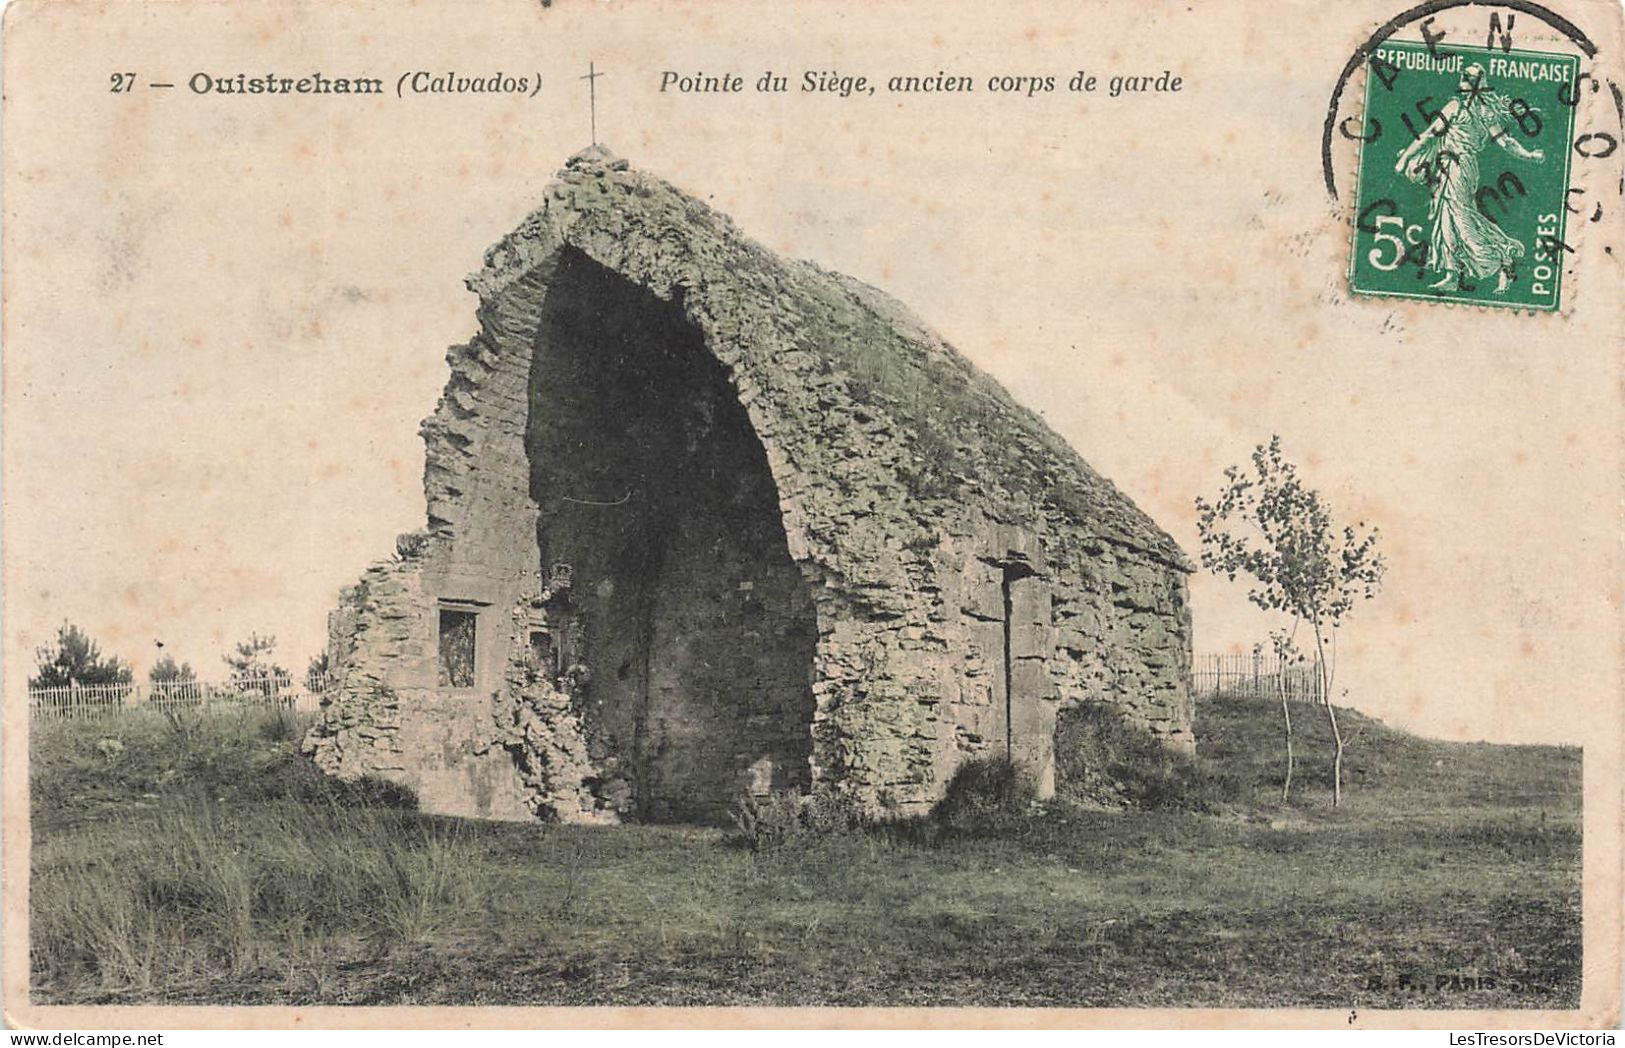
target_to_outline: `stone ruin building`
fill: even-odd
[[[449,352],[450,382],[425,423],[427,530],[400,536],[395,557],[370,567],[330,616],[330,689],[304,746],[325,770],[343,776],[375,775],[412,786],[426,811],[496,819],[718,821],[743,792],[828,785],[875,812],[920,813],[939,797],[959,764],[978,755],[1007,755],[1052,790],[1057,713],[1076,704],[1111,703],[1170,745],[1191,748],[1189,563],[1170,537],[1045,425],[889,297],[848,277],[771,254],[703,203],[595,148],[570,159],[537,211],[491,250],[469,285],[480,297],[478,334]]]

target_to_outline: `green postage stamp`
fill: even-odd
[[[1429,47],[1425,43],[1390,41],[1374,49],[1368,60],[1350,284],[1354,294],[1440,300],[1540,311],[1557,311],[1561,299],[1572,136],[1575,117],[1577,58],[1572,55],[1495,48]]]

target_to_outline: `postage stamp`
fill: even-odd
[[[1369,55],[1349,287],[1357,295],[1426,299],[1540,311],[1557,311],[1562,299],[1565,235],[1578,61],[1575,55],[1499,48],[1431,47],[1424,42],[1388,41]]]

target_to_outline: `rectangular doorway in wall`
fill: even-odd
[[[1051,618],[1050,594],[1046,580],[1026,564],[1005,565],[1003,576],[1003,649],[1001,662],[1003,701],[1002,718],[1005,730],[1002,753],[1029,776],[1044,796],[1053,789],[1054,686],[1047,667]]]
[[[1003,571],[1002,588],[1002,649],[1000,662],[1004,709],[1002,718],[1005,730],[1003,744],[1004,756],[1011,761],[1015,760],[1014,743],[1013,650],[1012,610],[1012,586],[1016,578],[1015,569],[1007,565]]]

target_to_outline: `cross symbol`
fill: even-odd
[[[592,145],[597,146],[596,133],[596,113],[595,84],[596,78],[605,74],[596,73],[593,63],[589,61],[589,73],[579,78],[589,80],[589,96]]]

